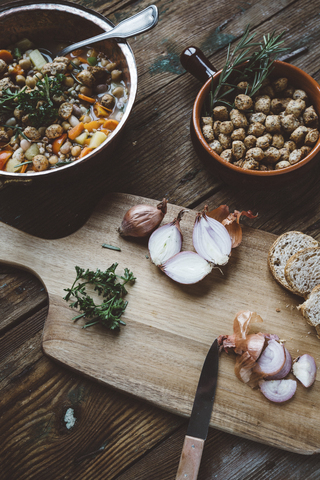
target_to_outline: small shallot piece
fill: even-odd
[[[153,263],[158,266],[164,264],[169,259],[181,251],[183,238],[180,226],[180,222],[185,210],[181,210],[176,218],[171,222],[160,227],[153,232],[149,239],[148,246],[150,257]]]
[[[182,251],[167,260],[164,264],[159,266],[162,271],[173,280],[182,284],[193,284],[198,282],[211,272],[213,266],[196,253],[191,251]]]
[[[317,369],[315,361],[313,357],[308,354],[303,355],[298,357],[294,360],[292,371],[296,378],[307,388],[311,386],[315,381]]]
[[[167,200],[164,198],[156,207],[149,205],[140,204],[132,207],[127,211],[118,230],[121,236],[144,237],[150,234],[159,226],[167,211]]]
[[[231,243],[231,238],[226,228],[218,221],[206,215],[208,208],[206,205],[203,212],[197,214],[193,231],[193,244],[195,249],[199,255],[209,262],[213,263],[215,265],[224,265],[228,262],[231,251],[232,241]]]
[[[284,366],[286,360],[284,346],[272,338],[269,342],[267,346],[260,356],[257,362],[256,371],[263,374],[265,377],[272,376],[280,372]]]
[[[207,216],[213,218],[218,221],[222,223],[226,228],[231,238],[232,244],[232,248],[239,246],[242,240],[242,229],[240,225],[240,220],[241,216],[245,216],[251,219],[258,216],[253,214],[250,210],[246,211],[241,211],[236,210],[232,213],[229,212],[229,207],[226,205],[220,205],[219,207],[207,213]]]
[[[287,401],[292,398],[296,391],[297,386],[297,382],[295,380],[287,379],[282,379],[280,380],[262,380],[259,382],[259,386],[262,393],[266,398],[273,402],[280,403]]]
[[[292,359],[291,355],[288,350],[284,347],[285,353],[285,362],[283,368],[276,374],[268,377],[269,380],[279,380],[284,378],[288,375],[291,370],[292,366]]]

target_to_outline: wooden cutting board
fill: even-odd
[[[42,280],[49,294],[49,310],[43,333],[43,350],[48,356],[89,377],[177,414],[189,417],[203,361],[212,342],[219,334],[232,334],[235,314],[241,310],[252,310],[260,314],[265,322],[257,327],[263,332],[278,334],[294,358],[303,353],[312,354],[319,366],[319,342],[312,327],[308,326],[296,307],[301,300],[284,289],[274,281],[267,267],[267,251],[276,237],[265,232],[244,227],[242,244],[234,250],[227,266],[217,269],[198,284],[185,286],[173,282],[150,262],[146,240],[125,239],[119,236],[117,229],[126,211],[137,203],[158,204],[154,201],[123,194],[115,194],[104,198],[85,225],[75,233],[63,239],[47,240],[34,237],[0,223],[0,261],[31,270]],[[243,437],[300,453],[309,454],[320,451],[319,380],[309,390],[299,384],[294,398],[283,404],[270,403],[260,392],[240,382],[234,375],[235,355],[222,353],[220,359],[217,393],[211,419],[211,426]],[[75,266],[93,269],[107,269],[113,262],[118,262],[117,273],[121,274],[127,266],[138,279],[127,294],[128,306],[123,318],[127,322],[118,333],[110,332],[99,326],[82,329],[83,322],[73,323],[72,319],[75,314],[63,299],[65,288],[71,286],[75,277]],[[184,235],[183,250],[192,250],[192,233],[195,211],[188,211],[180,224]],[[169,204],[165,223],[173,220],[181,208]],[[121,252],[102,248],[103,242],[121,247]]]

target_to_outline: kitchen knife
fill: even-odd
[[[219,348],[217,338],[213,343],[207,355],[203,365],[198,385],[188,426],[187,433],[185,437],[176,478],[176,480],[196,480],[198,475],[204,444],[207,436],[215,395],[217,381],[219,357]]]

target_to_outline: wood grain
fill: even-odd
[[[145,241],[131,241],[118,236],[117,229],[125,212],[134,204],[157,202],[122,194],[104,198],[84,227],[69,237],[51,241],[35,238],[6,226],[0,226],[0,241],[13,247],[7,247],[5,261],[20,264],[32,270],[41,278],[49,293],[49,311],[43,334],[43,347],[46,354],[73,369],[110,386],[146,400],[171,412],[186,416],[190,414],[196,387],[204,358],[213,339],[223,333],[232,333],[233,318],[239,310],[247,309],[257,311],[265,321],[262,331],[278,334],[280,338],[286,339],[286,345],[293,357],[303,350],[318,357],[318,340],[295,307],[299,300],[276,284],[268,270],[266,259],[268,249],[275,237],[262,231],[245,229],[242,245],[234,251],[228,264],[223,270],[223,274],[217,269],[200,283],[192,286],[182,286],[171,281],[149,262]],[[234,357],[225,355],[220,365],[218,387],[210,425],[225,431],[300,453],[318,452],[318,438],[320,427],[313,416],[319,386],[318,382],[309,390],[299,389],[293,401],[281,406],[269,403],[261,394],[238,381],[233,373]],[[93,269],[108,265],[119,260],[120,268],[128,267],[138,278],[128,295],[129,304],[124,317],[127,324],[119,334],[111,333],[98,326],[84,331],[79,324],[72,323],[72,312],[62,298],[65,287],[72,284],[75,275],[74,266],[80,263],[82,267]],[[184,249],[192,249],[191,238],[195,212],[191,212],[183,218]],[[170,204],[166,218],[171,221],[181,208]],[[104,242],[122,247],[121,253],[100,248]],[[297,415],[297,420],[293,425],[289,419]],[[22,244],[25,248],[24,255],[19,255]]]

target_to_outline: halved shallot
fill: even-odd
[[[281,370],[277,373],[268,377],[269,380],[279,380],[284,378],[290,373],[292,366],[292,358],[290,352],[284,346],[285,356],[285,362]]]
[[[308,354],[304,354],[304,355],[297,357],[294,361],[292,370],[297,379],[307,388],[311,386],[315,381],[317,369],[315,361],[312,356]]]
[[[206,215],[208,208],[206,205],[203,212],[197,214],[195,221],[193,232],[193,244],[195,249],[199,255],[209,262],[213,263],[215,265],[224,265],[228,262],[232,245],[231,238],[226,228],[218,221]]]
[[[284,366],[286,360],[284,346],[275,340],[272,339],[268,341],[268,344],[257,361],[257,364],[254,371],[261,373],[265,376],[264,377],[276,375]]]
[[[159,265],[159,268],[168,276],[175,281],[182,284],[193,284],[198,282],[211,272],[213,266],[196,253],[191,251],[183,251],[168,259],[163,265]]]
[[[180,222],[185,210],[181,210],[176,218],[171,222],[160,227],[153,232],[149,239],[148,246],[150,257],[153,263],[158,266],[164,264],[169,259],[181,251],[183,238],[180,226]]]
[[[261,391],[266,398],[273,402],[280,403],[287,401],[292,398],[296,391],[297,386],[297,382],[295,380],[287,379],[280,380],[260,380],[259,385]]]

